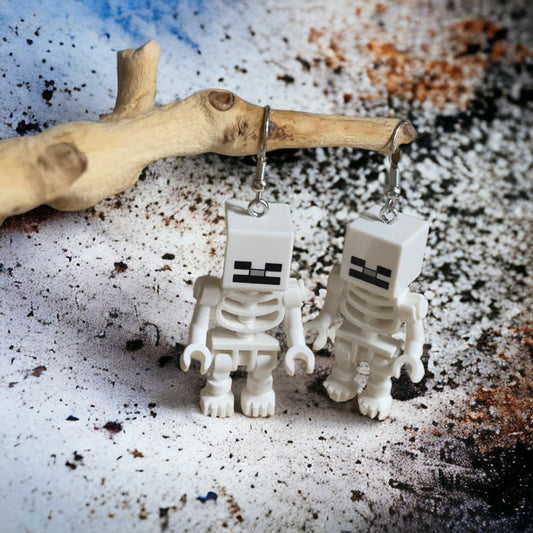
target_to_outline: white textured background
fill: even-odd
[[[426,530],[531,531],[531,449],[532,244],[533,12],[530,2],[358,1],[228,2],[220,1],[8,1],[0,0],[0,138],[32,134],[60,122],[96,119],[114,106],[116,52],[155,39],[162,47],[156,102],[161,105],[208,87],[225,87],[252,103],[313,112],[406,117],[428,135],[404,150],[404,211],[429,219],[432,226],[424,269],[414,286],[430,300],[425,357],[428,377],[414,387],[404,374],[394,385],[395,400],[390,419],[379,423],[359,416],[355,402],[335,404],[320,385],[332,366],[330,347],[318,354],[316,375],[290,378],[276,371],[277,412],[270,420],[247,419],[238,410],[231,419],[210,419],[199,414],[198,399],[203,380],[195,367],[185,375],[177,366],[193,308],[192,285],[197,275],[221,273],[224,239],[223,204],[229,198],[248,199],[253,170],[251,161],[209,155],[160,161],[149,166],[135,187],[82,213],[60,213],[45,207],[7,221],[0,230],[0,350],[1,380],[0,529],[7,532],[120,531],[422,531]],[[381,198],[384,161],[379,155],[347,148],[273,153],[269,159],[270,197],[291,203],[296,235],[294,270],[310,290],[303,314],[308,318],[322,305],[327,273],[340,256],[344,224]],[[196,498],[213,491],[218,499],[202,502]],[[236,391],[243,386],[243,375],[234,377]]]

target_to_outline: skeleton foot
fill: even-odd
[[[337,402],[343,402],[352,399],[356,396],[358,388],[358,384],[355,380],[347,381],[343,381],[335,379],[330,376],[324,383],[326,389],[330,398]]]
[[[203,414],[207,416],[218,417],[222,418],[232,416],[234,409],[234,397],[232,391],[224,394],[215,396],[213,395],[201,394],[200,399],[200,406]]]
[[[255,394],[249,389],[245,387],[241,394],[241,405],[244,415],[251,417],[267,417],[274,414],[275,406],[275,394],[273,389],[261,394]]]
[[[392,404],[392,397],[388,394],[377,398],[363,392],[358,399],[359,410],[361,414],[373,418],[377,418],[380,420],[387,418],[390,412]]]

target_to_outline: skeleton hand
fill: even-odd
[[[422,343],[414,341],[408,343],[405,349],[405,353],[399,357],[393,362],[392,369],[392,375],[397,378],[400,376],[401,369],[404,364],[408,365],[409,369],[408,371],[411,381],[415,383],[419,382],[424,377],[424,368],[420,358],[422,354]]]
[[[204,375],[211,365],[212,359],[212,355],[209,349],[205,345],[198,343],[193,343],[188,345],[182,355],[180,362],[180,366],[183,371],[187,371],[191,363],[191,359],[195,359],[201,363],[200,373]]]
[[[313,373],[315,361],[313,352],[305,345],[297,345],[291,347],[287,352],[285,358],[285,368],[288,375],[293,376],[295,373],[295,365],[294,360],[299,359],[305,362],[307,369],[307,373]]]
[[[320,316],[304,324],[304,330],[305,334],[314,337],[313,349],[317,351],[323,348],[327,341],[327,330],[330,324],[327,318],[320,318]]]

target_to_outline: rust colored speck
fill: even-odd
[[[123,430],[122,423],[115,421],[108,421],[103,427],[103,429],[107,430],[109,432],[114,434],[118,433]]]
[[[128,267],[128,265],[121,261],[119,262],[115,262],[114,264],[114,268],[117,273],[122,273],[126,271]]]
[[[47,369],[46,367],[41,365],[37,367],[32,370],[32,375],[35,377],[39,377],[43,374],[42,373],[46,371]]]
[[[309,32],[308,39],[308,43],[312,43],[316,42],[319,38],[323,36],[323,32],[313,27],[312,27]]]
[[[526,325],[519,327],[512,328],[511,330],[517,337],[517,339],[520,343],[522,345],[531,352],[533,356],[533,328],[530,324],[526,324]]]

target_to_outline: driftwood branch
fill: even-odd
[[[60,194],[66,191],[87,170],[87,157],[73,144],[68,142],[46,143],[41,142],[35,137],[8,139],[0,142],[0,226],[6,217],[28,211],[38,206],[52,201]]]
[[[85,209],[134,185],[143,169],[150,163],[161,158],[199,154],[209,152],[233,156],[253,155],[259,152],[264,109],[249,103],[229,91],[212,89],[200,91],[185,99],[154,109],[159,46],[151,40],[138,49],[118,52],[118,94],[114,111],[95,122],[72,122],[55,126],[33,137],[15,138],[0,141],[0,187],[2,191],[0,206],[0,223],[5,217],[25,211],[44,203],[61,210],[76,210]],[[393,118],[364,118],[313,114],[272,109],[268,150],[320,147],[353,147],[387,153],[393,132],[399,121]],[[413,142],[417,135],[413,126],[406,122],[397,136],[397,145]]]
[[[111,114],[101,116],[99,120],[115,120],[138,115],[153,109],[155,101],[157,71],[160,54],[160,48],[154,41],[150,41],[138,49],[131,49],[119,51],[117,55],[117,95],[115,107]]]

